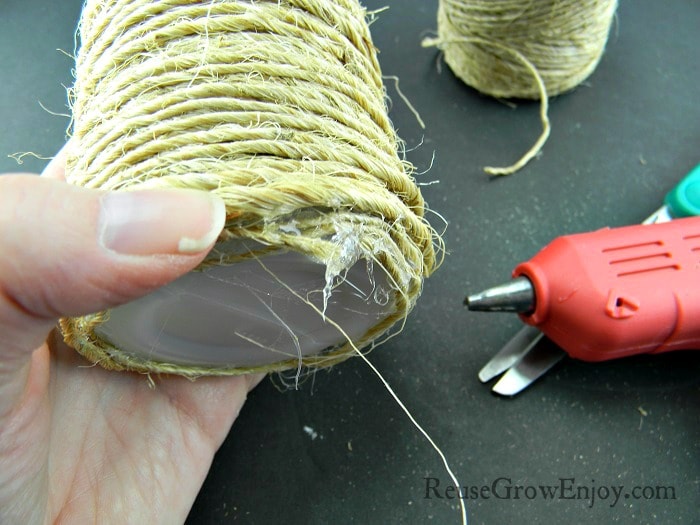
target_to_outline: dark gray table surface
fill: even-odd
[[[551,101],[552,134],[541,156],[513,177],[490,180],[481,167],[509,163],[527,149],[539,133],[538,104],[520,103],[516,110],[462,85],[444,64],[439,74],[436,50],[420,48],[420,40],[434,28],[437,0],[364,0],[369,9],[390,5],[371,27],[385,76],[400,76],[402,90],[427,123],[423,131],[397,93],[393,81],[387,81],[392,118],[407,146],[407,158],[421,171],[420,182],[440,182],[422,187],[430,206],[450,223],[444,236],[449,254],[440,270],[426,282],[424,292],[402,333],[371,354],[371,359],[412,412],[444,450],[463,485],[480,487],[505,477],[514,486],[560,485],[562,479],[575,478],[575,483],[598,488],[622,485],[626,494],[636,487],[674,487],[675,499],[620,498],[619,502],[552,499],[506,496],[467,500],[471,523],[649,523],[688,524],[700,522],[700,358],[693,351],[595,364],[566,360],[525,393],[515,399],[499,399],[477,380],[477,370],[521,325],[515,316],[467,313],[461,303],[465,294],[507,280],[513,267],[558,235],[638,222],[657,207],[665,192],[700,160],[700,59],[700,5],[694,1],[621,0],[613,31],[600,66],[584,86]],[[192,524],[217,523],[458,523],[455,500],[426,499],[426,476],[450,483],[435,453],[417,432],[365,364],[357,359],[318,373],[296,390],[279,391],[280,380],[266,380],[254,391],[217,457],[188,521]],[[40,170],[46,161],[27,157],[22,167],[6,155],[27,150],[50,157],[64,141],[68,119],[45,112],[67,113],[64,85],[70,85],[72,60],[56,49],[71,52],[80,0],[0,2],[0,171]]]

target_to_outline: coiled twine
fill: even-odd
[[[593,72],[603,52],[616,6],[615,0],[533,0],[526,2],[514,0],[440,0],[438,14],[439,39],[444,43],[445,60],[455,73],[469,85],[488,95],[505,98],[512,97],[538,99],[540,94],[530,70],[512,51],[517,51],[535,67],[542,79],[549,95],[557,95],[576,87]]]
[[[426,39],[423,45],[437,45],[444,53],[445,60],[455,74],[467,84],[481,92],[499,98],[541,99],[543,103],[541,114],[543,132],[535,146],[516,164],[508,168],[487,168],[488,172],[494,174],[508,174],[520,168],[540,150],[549,133],[549,122],[547,118],[547,97],[569,91],[585,80],[595,69],[603,53],[617,5],[617,0],[440,0],[438,11],[438,39]]]

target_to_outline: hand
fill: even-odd
[[[63,182],[64,154],[60,153],[49,165],[42,176],[10,175],[0,176],[0,523],[183,523],[204,480],[213,457],[242,406],[248,391],[261,379],[257,376],[200,379],[194,382],[178,377],[156,378],[155,388],[150,387],[146,375],[108,372],[83,360],[52,331],[58,318],[99,311],[136,298],[180,276],[196,266],[211,247],[224,223],[223,203],[203,192],[150,190],[131,197],[74,187]]]

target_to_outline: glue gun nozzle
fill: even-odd
[[[535,297],[533,285],[528,278],[522,276],[514,279],[510,282],[469,296],[465,299],[464,304],[472,311],[495,311],[525,313],[533,311],[535,306]]]

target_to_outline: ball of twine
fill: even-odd
[[[487,172],[498,175],[512,173],[523,166],[540,151],[549,134],[549,122],[547,116],[547,97],[571,90],[585,80],[595,69],[603,53],[618,0],[537,0],[525,2],[518,0],[440,0],[438,11],[438,38],[425,40],[424,45],[437,45],[444,53],[445,60],[455,74],[467,84],[483,93],[500,98],[542,99],[541,116],[543,131],[535,146],[519,161],[509,168],[486,168]]]
[[[377,339],[412,310],[425,278],[437,266],[436,248],[442,242],[424,218],[425,204],[412,176],[412,166],[400,157],[400,142],[388,117],[380,68],[363,9],[356,0],[213,1],[204,3],[181,0],[87,0],[80,23],[81,48],[78,54],[72,95],[74,155],[67,161],[67,180],[72,184],[112,191],[125,191],[149,188],[188,188],[211,191],[221,197],[227,206],[227,222],[218,244],[201,266],[224,264],[286,250],[298,251],[327,266],[327,275],[341,275],[359,256],[384,269],[393,288],[393,313],[358,340],[303,359],[304,366],[327,366],[348,358],[355,350]],[[229,374],[297,368],[297,359],[255,368],[211,368],[155,362],[121,352],[94,333],[110,312],[61,320],[65,341],[91,360],[110,369],[176,373],[184,375]],[[234,238],[255,240],[265,247],[245,254],[225,254],[216,247]],[[350,261],[338,237],[350,234],[359,251]]]

